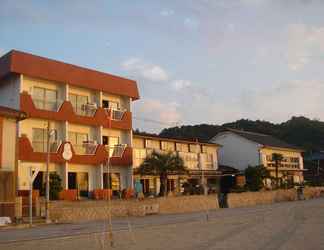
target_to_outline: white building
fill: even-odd
[[[211,139],[211,142],[222,145],[218,152],[219,154],[218,158],[221,165],[225,165],[234,167],[240,170],[243,170],[250,166],[264,165],[269,171],[272,177],[275,175],[275,165],[271,155],[274,153],[280,154],[284,157],[280,164],[279,171],[279,178],[285,177],[287,180],[295,183],[299,183],[303,181],[303,159],[302,154],[303,150],[294,146],[288,144],[280,140],[269,135],[238,130],[231,129],[227,129],[227,131],[219,133]]]

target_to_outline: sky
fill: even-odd
[[[266,120],[277,123],[283,122],[294,116],[306,116],[312,119],[324,120],[324,1],[320,0],[91,0],[48,1],[10,0],[0,0],[0,54],[16,49],[118,75],[132,79],[137,81],[141,98],[133,103],[134,127],[150,132],[157,132],[166,127],[201,123],[218,124],[234,121],[241,118]]]

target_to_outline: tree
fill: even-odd
[[[254,191],[259,191],[262,187],[263,189],[264,184],[263,180],[269,175],[267,170],[266,169],[263,165],[258,165],[260,166],[249,166],[249,167],[245,169],[246,185],[249,190]]]
[[[184,165],[183,159],[177,154],[173,154],[172,152],[166,153],[160,153],[156,151],[153,151],[152,154],[148,155],[144,160],[142,164],[140,165],[138,170],[141,175],[151,175],[160,177],[160,196],[166,195],[167,187],[167,179],[169,175],[185,174],[187,171]]]
[[[278,173],[279,167],[281,164],[281,160],[282,162],[283,158],[282,154],[274,153],[272,155],[272,159],[275,163],[275,171],[276,185],[276,189],[280,188],[279,187],[279,182]]]
[[[54,173],[50,173],[50,177],[49,175],[50,180],[49,184],[50,188],[50,199],[53,200],[57,200],[59,198],[59,194],[62,190],[61,179],[59,175],[55,172]]]

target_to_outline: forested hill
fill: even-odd
[[[209,124],[191,125],[163,129],[159,135],[162,136],[183,139],[193,139],[197,138],[201,140],[207,141],[225,128],[230,128],[241,129],[247,131],[262,133],[272,135],[290,144],[301,147],[308,151],[313,150],[324,150],[324,122],[316,120],[311,120],[305,117],[293,117],[285,123],[275,124],[270,122],[257,120],[255,121],[243,119],[221,125],[207,125]]]

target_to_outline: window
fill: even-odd
[[[134,151],[135,159],[142,160],[146,158],[146,149],[134,149]]]
[[[32,131],[32,142],[33,150],[36,152],[47,152],[47,129],[39,128],[33,128]],[[57,139],[57,134],[56,130],[54,130],[54,134],[50,139],[50,152],[56,152],[57,148],[58,148]]]
[[[92,110],[87,109],[88,100],[88,96],[85,96],[73,94],[70,93],[69,95],[69,99],[73,107],[75,113],[79,115],[89,116],[94,114]]]
[[[200,145],[192,144],[189,145],[190,149],[190,152],[197,153],[199,153],[200,149]]]
[[[33,89],[32,98],[35,105],[38,109],[41,109],[53,111],[57,111],[58,107],[57,100],[57,92],[56,90],[52,90],[39,87],[34,87]]]
[[[87,148],[83,145],[85,144],[83,143],[88,141],[88,134],[84,133],[73,132],[69,132],[69,140],[72,145],[74,150],[76,153],[77,154],[86,154],[87,152]]]
[[[211,163],[213,162],[213,154],[206,154],[206,162]]]
[[[156,140],[152,140],[148,139],[147,141],[146,139],[146,146],[147,148],[156,149],[160,149],[160,141]]]
[[[188,152],[188,148],[189,150],[188,145],[189,144],[180,143],[176,143],[176,147],[177,151],[184,152]]]
[[[175,151],[175,144],[174,142],[162,141],[161,146],[162,146],[162,150],[169,151]]]

